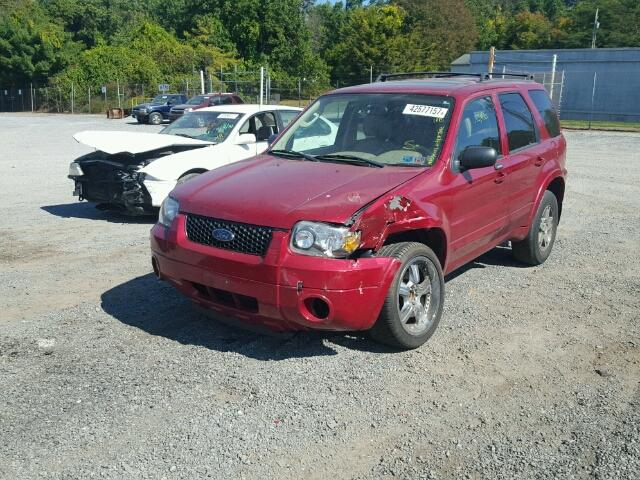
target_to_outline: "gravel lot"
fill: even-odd
[[[289,336],[265,336],[224,325],[205,316],[170,287],[155,280],[150,271],[148,235],[152,220],[132,220],[101,212],[71,196],[72,182],[66,178],[68,162],[88,150],[70,137],[82,129],[155,131],[159,128],[88,116],[12,115],[0,115],[0,198],[3,214],[0,223],[0,478],[226,479],[533,478],[640,478],[640,134],[567,131],[570,175],[562,219],[553,254],[543,267],[523,268],[511,260],[509,249],[499,247],[447,278],[447,302],[438,333],[422,349],[398,353],[356,335],[308,333]]]

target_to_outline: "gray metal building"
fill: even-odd
[[[640,121],[640,48],[600,48],[596,49],[574,49],[524,50],[496,51],[493,73],[498,76],[504,69],[508,72],[536,73],[535,78],[551,90],[552,65],[554,53],[556,57],[556,68],[553,85],[553,100],[557,103],[562,119],[625,121]],[[487,72],[489,53],[485,51],[474,51],[455,60],[451,65],[451,72]]]

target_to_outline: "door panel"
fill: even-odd
[[[510,178],[508,173],[493,166],[483,168],[461,171],[459,164],[460,157],[466,148],[472,146],[486,146],[495,148],[500,156],[502,149],[495,106],[490,96],[484,96],[468,101],[463,110],[459,124],[453,158],[454,179],[448,187],[451,192],[451,206],[450,231],[452,251],[450,253],[451,264],[461,264],[479,255],[497,244],[508,229],[508,210],[507,197]],[[503,161],[501,155],[497,163]]]
[[[508,201],[511,229],[527,225],[536,193],[537,168],[544,162],[544,153],[546,145],[540,142],[540,134],[534,120],[532,113],[521,94],[517,92],[499,93],[498,98],[506,133],[509,152],[504,159],[504,169],[509,178]]]
[[[465,262],[486,251],[499,242],[500,237],[506,233],[508,225],[508,211],[506,197],[509,179],[505,172],[497,171],[494,166],[466,171],[457,175],[454,181],[449,187],[452,193],[452,203],[450,229],[452,251],[450,253],[452,263]]]

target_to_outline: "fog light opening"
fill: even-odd
[[[315,317],[321,320],[324,320],[328,318],[330,313],[330,308],[327,302],[321,298],[317,297],[310,297],[305,300],[305,305],[308,311]]]

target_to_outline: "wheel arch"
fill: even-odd
[[[189,170],[188,170],[181,174],[178,178],[178,180],[188,175],[193,174],[201,174],[210,171],[204,168],[193,168]]]
[[[447,254],[447,238],[444,230],[438,227],[408,229],[392,233],[387,236],[383,242],[383,246],[395,243],[404,242],[419,242],[431,248],[437,257],[443,270],[445,269]]]
[[[547,185],[545,189],[552,192],[556,198],[558,205],[558,220],[560,220],[562,212],[562,207],[565,189],[565,182],[563,177],[557,176],[550,181]]]

